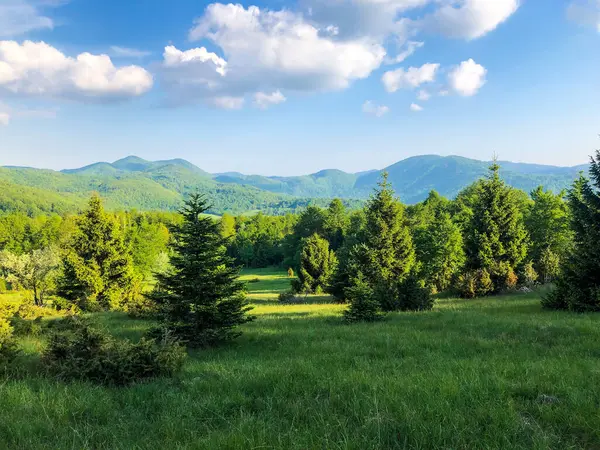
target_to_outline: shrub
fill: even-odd
[[[524,265],[522,269],[521,278],[524,285],[529,287],[534,285],[538,279],[538,274],[535,270],[532,260],[528,263]]]
[[[410,276],[398,285],[398,293],[400,308],[401,311],[424,311],[431,310],[434,304],[434,300],[431,294],[431,290],[425,286],[423,282],[415,275],[411,274]]]
[[[2,302],[0,305],[0,363],[4,363],[13,359],[18,352],[16,344],[13,337],[14,330],[10,322],[10,320],[18,308],[18,303],[8,302]]]
[[[129,317],[137,319],[152,319],[158,317],[159,313],[159,308],[156,303],[145,296],[141,295],[137,295],[125,305],[125,309]]]
[[[119,386],[129,385],[142,380],[165,376],[172,376],[181,369],[186,356],[185,350],[165,334],[160,342],[144,338],[136,344],[126,340],[116,340],[104,331],[93,327],[89,320],[76,317],[68,317],[56,323],[47,348],[43,353],[42,361],[49,372],[62,380],[85,380],[100,384]]]
[[[479,270],[466,272],[459,276],[455,287],[459,295],[464,298],[474,298],[480,296],[484,296],[492,292],[494,288],[489,272],[483,268]]]
[[[348,309],[344,313],[344,320],[349,323],[356,322],[372,322],[381,320],[383,316],[380,309],[380,303],[369,284],[360,276],[354,282],[352,287],[346,288],[345,295],[350,305]]]
[[[288,278],[293,278],[295,274],[294,275],[294,270],[290,267],[289,269],[288,267],[287,275],[288,273]]]
[[[281,292],[278,297],[278,301],[285,304],[294,303],[294,302],[296,298],[295,294],[291,291],[284,291],[286,292]]]

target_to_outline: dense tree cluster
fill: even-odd
[[[600,171],[598,157],[591,162],[591,180],[581,177],[569,192],[554,193],[538,186],[529,195],[507,185],[502,179],[499,165],[492,164],[486,177],[470,185],[450,201],[433,191],[422,203],[406,207],[399,201],[385,175],[365,206],[349,210],[341,200],[332,200],[326,208],[311,204],[298,213],[275,216],[261,214],[210,216],[211,206],[193,194],[181,213],[106,212],[99,196],[92,197],[82,214],[31,216],[19,213],[0,215],[0,289],[23,289],[31,291],[34,301],[41,306],[52,293],[83,309],[134,309],[149,301],[162,316],[165,326],[193,345],[207,345],[226,339],[228,322],[231,330],[247,319],[241,284],[236,282],[237,266],[256,267],[279,266],[289,271],[295,293],[328,293],[341,302],[350,303],[347,320],[376,320],[383,312],[401,310],[422,310],[432,308],[431,294],[449,292],[466,297],[484,296],[539,283],[556,282],[556,289],[545,301],[545,306],[577,310],[598,309],[600,261],[598,246]],[[236,311],[229,319],[218,319],[223,310]],[[222,323],[213,334],[207,323]],[[150,296],[140,295],[151,290]]]

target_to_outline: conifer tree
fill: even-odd
[[[393,190],[387,180],[387,173],[383,173],[382,181],[367,204],[365,210],[366,222],[358,244],[351,249],[346,267],[350,280],[345,292],[350,304],[346,320],[375,320],[372,310],[372,299],[378,302],[378,314],[382,311],[413,310],[430,309],[432,304],[429,300],[429,294],[414,283],[417,276],[415,254],[411,235],[404,213],[404,207],[394,196]],[[366,299],[359,299],[359,293],[365,294],[368,290],[369,294]],[[409,280],[414,289],[408,287]],[[408,298],[415,293],[418,297]]]
[[[300,262],[300,269],[298,272],[298,279],[293,282],[294,291],[301,293],[319,293],[323,292],[329,281],[335,269],[337,262],[334,252],[330,250],[328,241],[322,238],[316,233],[306,239],[302,248]]]
[[[246,313],[250,310],[246,301],[244,284],[238,280],[239,268],[234,265],[234,260],[226,254],[227,239],[222,237],[221,229],[219,223],[208,217],[201,215],[210,209],[202,195],[192,194],[181,211],[184,223],[172,227],[173,242],[171,246],[172,254],[170,260],[172,270],[165,274],[157,274],[158,286],[147,296],[158,304],[162,321],[161,330],[166,330],[191,347],[202,347],[211,346],[234,338],[242,334],[235,329],[240,325],[254,319]]]
[[[563,265],[561,274],[557,280],[555,290],[543,299],[543,305],[548,308],[557,309],[564,309],[582,312],[591,311],[600,311],[600,149],[591,160],[590,171],[591,181],[582,175],[574,184],[568,196],[572,217],[571,225],[574,235],[574,245],[572,251]]]
[[[476,270],[485,270],[490,273],[494,286],[494,290],[498,291],[511,286],[515,279],[515,270],[524,260],[527,254],[528,244],[528,236],[524,225],[521,207],[521,200],[518,196],[516,190],[506,185],[499,175],[499,166],[495,161],[490,167],[490,172],[488,178],[480,182],[467,235],[466,250],[470,268]]]
[[[342,246],[346,232],[349,223],[349,219],[343,202],[339,199],[333,199],[325,213],[324,230],[325,236],[329,242],[330,247],[333,251],[337,251]]]
[[[543,282],[550,282],[558,274],[557,270],[561,259],[568,255],[572,242],[572,232],[570,228],[570,215],[568,205],[564,200],[566,193],[562,192],[555,194],[550,191],[546,191],[540,186],[530,193],[533,203],[527,212],[526,224],[531,240],[530,256],[533,261],[535,270],[540,274]]]
[[[120,307],[131,299],[136,293],[136,286],[130,249],[125,245],[124,234],[113,217],[105,213],[100,196],[94,195],[90,200],[87,210],[77,219],[76,228],[63,260],[63,272],[58,281],[57,294],[75,303],[83,309],[112,309]]]
[[[423,267],[423,274],[430,288],[437,292],[445,291],[451,286],[452,282],[462,269],[466,261],[463,245],[463,239],[459,226],[453,222],[449,214],[443,211],[435,214],[435,218],[425,228],[420,234],[417,247],[417,256]]]

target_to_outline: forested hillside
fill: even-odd
[[[133,156],[111,163],[99,162],[82,168],[57,171],[17,167],[0,167],[0,184],[2,188],[0,211],[21,211],[33,214],[44,212],[65,213],[79,210],[92,191],[101,194],[109,209],[176,210],[190,192],[199,192],[209,196],[213,204],[211,213],[221,214],[227,212],[238,214],[256,211],[277,215],[295,211],[310,204],[325,205],[329,199],[336,197],[344,199],[349,206],[359,206],[372,193],[380,174],[379,169],[353,174],[337,170],[324,170],[310,175],[290,177],[271,177],[234,173],[210,174],[185,160],[177,159],[152,162]],[[465,187],[485,175],[489,163],[455,156],[446,157],[425,155],[405,159],[384,169],[389,173],[389,180],[400,198],[407,204],[413,204],[425,199],[430,191],[435,190],[445,197],[453,198]],[[541,184],[556,193],[568,187],[585,166],[562,167],[502,162],[503,176],[508,184],[528,192]]]

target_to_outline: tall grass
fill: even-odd
[[[146,448],[319,449],[452,448],[537,449],[600,448],[600,316],[541,311],[537,293],[472,301],[444,299],[431,312],[392,314],[383,323],[343,325],[339,317],[344,306],[331,304],[279,305],[273,298],[290,283],[285,273],[257,271],[242,276],[260,281],[248,284],[258,320],[243,327],[244,335],[230,346],[192,353],[180,379],[159,380],[125,389],[103,388],[83,383],[63,384],[32,371],[17,378],[0,378],[0,448]],[[149,324],[112,313],[97,315],[118,337],[139,337]],[[42,341],[29,338],[23,342],[32,369]]]

